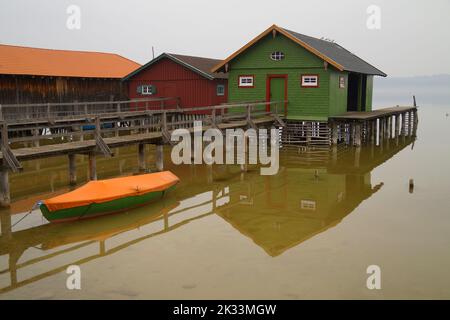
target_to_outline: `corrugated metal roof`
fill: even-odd
[[[294,37],[312,47],[321,53],[344,67],[344,70],[354,72],[373,75],[386,76],[386,74],[360,58],[336,43],[325,40],[319,39],[309,36],[305,35],[289,30],[282,28]]]
[[[80,51],[58,50],[5,45],[0,45],[0,74],[21,75],[53,76],[70,77],[99,78],[121,78],[136,69],[140,67],[140,64],[116,54],[108,53]]]
[[[164,58],[168,58],[175,62],[180,64],[210,80],[215,79],[228,79],[228,73],[218,72],[211,72],[211,69],[216,65],[222,61],[222,60],[194,56],[190,56],[177,54],[167,53],[163,53],[157,57],[133,72],[126,76],[123,80],[129,79],[143,70],[160,60]]]

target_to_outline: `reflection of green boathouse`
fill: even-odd
[[[26,229],[11,228],[12,223],[10,215],[1,215],[0,258],[3,266],[0,272],[1,279],[9,279],[8,283],[0,282],[0,294],[64,271],[71,264],[81,265],[124,249],[132,245],[187,226],[193,221],[217,214],[241,233],[249,238],[271,256],[276,256],[312,237],[338,224],[360,204],[380,188],[382,184],[372,185],[371,171],[414,142],[414,137],[407,137],[397,143],[392,142],[381,147],[345,148],[322,151],[316,150],[307,154],[285,151],[282,155],[280,173],[275,176],[259,176],[259,170],[251,171],[242,177],[239,168],[229,174],[227,179],[220,179],[224,167],[191,167],[179,172],[171,168],[181,179],[179,190],[165,200],[150,207],[133,210],[125,215],[115,215],[68,224],[51,225],[46,224]],[[32,268],[35,264],[77,252],[78,259],[45,271],[39,269],[39,274],[24,278],[19,275],[23,268]],[[213,180],[213,184],[201,183],[196,179]],[[298,166],[298,158],[310,159]],[[92,254],[93,247],[98,253]],[[294,185],[296,192],[291,191]]]

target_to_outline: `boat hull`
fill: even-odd
[[[172,186],[167,189],[160,191],[154,191],[139,195],[134,195],[99,203],[94,202],[87,205],[68,208],[54,211],[50,211],[45,204],[41,204],[40,209],[45,218],[50,222],[54,223],[71,221],[92,218],[104,215],[112,214],[125,211],[152,203],[152,202],[162,198],[165,194],[176,187]]]

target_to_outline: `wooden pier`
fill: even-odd
[[[331,117],[329,123],[331,130],[331,144],[335,145],[341,142],[348,144],[352,144],[357,147],[366,142],[370,142],[375,144],[382,143],[385,138],[397,138],[401,136],[415,136],[418,122],[417,107],[413,106],[384,108],[367,112],[349,112],[336,116]]]
[[[194,121],[203,120],[203,131],[213,127],[221,130],[241,128],[258,128],[284,125],[282,118],[284,114],[279,114],[276,105],[284,102],[256,102],[191,108],[165,107],[165,103],[174,98],[121,101],[113,103],[109,102],[62,104],[51,104],[0,106],[1,148],[0,159],[2,163],[0,174],[0,206],[8,206],[10,202],[9,171],[17,172],[22,170],[21,161],[46,158],[56,156],[68,156],[69,182],[76,185],[76,167],[75,155],[80,154],[89,155],[89,175],[91,180],[97,180],[96,163],[97,154],[108,157],[115,156],[110,149],[130,145],[138,145],[138,161],[140,170],[146,170],[144,151],[144,144],[156,144],[156,166],[158,170],[164,170],[163,145],[170,144],[170,133],[177,128],[186,128],[192,132]],[[268,104],[273,106],[271,112],[265,111]]]

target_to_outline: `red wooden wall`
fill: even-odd
[[[165,97],[180,97],[180,106],[184,108],[217,105],[227,102],[227,79],[221,79],[209,80],[183,66],[178,64],[167,58],[164,58],[138,73],[128,81],[129,99],[140,98]],[[137,92],[137,86],[144,85],[155,85],[157,93],[153,95],[142,95]],[[217,84],[223,84],[225,87],[225,95],[221,96],[217,96],[216,89]],[[175,102],[171,102],[172,106]]]

